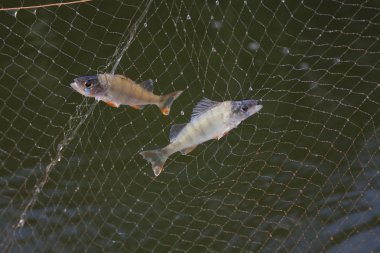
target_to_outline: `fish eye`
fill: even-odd
[[[85,82],[85,85],[88,89],[91,85],[91,83],[89,82]]]
[[[247,112],[249,108],[248,107],[247,105],[244,105],[242,108],[243,111],[246,112]]]

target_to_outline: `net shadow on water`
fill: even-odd
[[[12,13],[0,12],[0,37],[2,41],[0,67],[1,132],[0,149],[0,235],[0,249],[11,252],[30,251],[92,251],[151,251],[304,252],[375,252],[380,250],[378,217],[380,213],[379,200],[380,128],[379,123],[380,91],[377,77],[380,73],[380,4],[370,0],[362,4],[312,0],[300,2],[280,1],[218,1],[208,2],[164,1],[92,2],[87,4]],[[139,155],[140,151],[167,145],[170,125],[188,122],[194,106],[203,96],[218,101],[252,98],[263,100],[264,108],[219,141],[213,140],[200,145],[188,155],[176,154],[170,157],[162,174],[155,179],[150,165]],[[163,117],[155,106],[148,106],[140,111],[125,107],[109,108],[73,92],[69,85],[76,76],[112,71],[113,69],[139,82],[150,78],[154,80],[155,94],[163,94],[181,89],[186,90],[175,103],[169,117]]]

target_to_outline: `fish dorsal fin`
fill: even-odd
[[[200,101],[199,101],[193,109],[192,115],[191,118],[192,120],[196,118],[207,111],[213,108],[221,102],[219,102],[213,101],[207,98],[204,98]]]
[[[175,124],[171,126],[169,137],[170,141],[171,142],[175,141],[174,140],[185,126],[186,126],[186,123],[182,124]]]
[[[146,80],[140,83],[140,86],[146,90],[152,92],[153,92],[153,80],[149,79],[147,80]]]

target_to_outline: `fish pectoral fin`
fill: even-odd
[[[223,133],[222,134],[215,137],[215,139],[219,140],[225,136],[230,132],[228,131],[227,131]]]
[[[114,103],[115,102],[107,101],[102,101],[104,102],[108,105],[112,107],[117,108],[120,106]]]
[[[180,152],[184,155],[189,153],[194,150],[197,146],[197,145],[181,150]]]
[[[150,92],[153,92],[153,80],[149,79],[150,80],[146,80],[140,83],[140,86],[146,90]]]
[[[144,108],[144,105],[131,105],[129,106],[137,110],[140,110]]]
[[[186,123],[184,124],[175,124],[171,126],[169,137],[170,141],[171,142],[175,141],[174,140],[182,130],[187,124]]]

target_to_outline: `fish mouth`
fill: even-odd
[[[258,112],[263,108],[262,101],[260,100],[246,100],[248,103],[250,107],[248,113],[249,117],[250,116]]]
[[[259,111],[263,108],[262,101],[263,100],[245,100],[243,101],[247,103],[246,104],[251,108],[249,109],[250,115],[251,115],[258,112]]]
[[[74,82],[70,84],[70,85],[74,90],[83,95],[86,95],[83,89],[81,89],[77,82]]]
[[[249,114],[250,116],[260,111],[263,107],[263,105],[259,104],[257,105],[256,105],[252,107],[251,108],[249,112]]]

